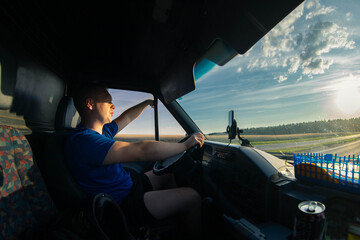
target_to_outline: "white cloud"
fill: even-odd
[[[308,9],[317,9],[321,7],[321,3],[320,5],[319,0],[315,0],[311,1],[306,1],[306,3],[305,8]]]
[[[262,40],[243,56],[239,57],[234,63],[234,70],[241,73],[245,69],[249,71],[262,70],[276,68],[283,68],[285,71],[282,77],[276,78],[277,82],[282,82],[288,79],[293,79],[297,81],[303,80],[298,74],[306,75],[310,80],[315,75],[323,74],[335,63],[341,60],[331,53],[335,50],[347,50],[355,48],[355,42],[350,39],[350,31],[345,27],[328,20],[327,15],[329,13],[341,14],[340,17],[351,17],[352,13],[348,12],[340,13],[338,8],[335,12],[336,7],[322,5],[319,0],[308,0],[296,9],[279,24],[266,35]],[[239,62],[242,62],[241,67],[241,71],[239,69]],[[297,74],[296,77],[291,77],[292,74]],[[323,15],[320,19],[318,15]]]
[[[347,14],[346,12],[346,20],[349,21],[351,20],[352,15],[349,11]]]
[[[289,15],[283,20],[263,38],[262,45],[262,49],[265,57],[273,57],[277,55],[279,51],[286,52],[290,50],[293,45],[293,39],[291,33],[295,30],[293,25],[303,14],[303,5],[302,5],[296,9]],[[284,38],[284,36],[288,36],[291,38]]]
[[[306,35],[304,39],[304,45],[300,56],[302,63],[303,74],[311,75],[312,74],[321,74],[332,65],[334,61],[331,59],[324,60],[322,55],[329,52],[333,49],[350,49],[354,48],[354,42],[347,39],[349,35],[346,28],[343,28],[331,22],[316,22],[315,24],[310,26]]]
[[[335,7],[321,5],[318,0],[308,1],[307,2],[299,8],[298,8],[267,34],[263,39],[261,43],[262,57],[250,60],[246,69],[253,70],[268,67],[282,67],[287,69],[288,74],[293,74],[300,71],[309,77],[315,74],[323,74],[335,61],[329,57],[324,55],[335,49],[353,49],[355,45],[354,41],[349,40],[349,34],[347,28],[338,25],[333,22],[327,21],[320,21],[316,16],[328,14],[335,11]],[[297,20],[301,17],[306,22],[301,24]],[[303,16],[305,11],[307,11],[304,18]],[[282,82],[279,78],[278,82]],[[295,25],[297,29],[295,32]]]
[[[330,13],[336,10],[335,9],[334,7],[322,7],[318,9],[317,9],[312,12],[309,12],[306,16],[306,18],[307,20],[320,15],[325,15]]]
[[[259,67],[258,62],[259,64],[259,60],[257,57],[256,59],[252,58],[249,62],[248,66],[247,67],[248,70],[251,70],[256,68]]]
[[[321,58],[314,58],[316,59],[312,59],[309,61],[304,62],[302,66],[303,70],[303,74],[307,75],[311,75],[322,74],[333,64],[333,60],[332,59],[324,60]]]
[[[284,58],[284,61],[282,66],[284,67],[288,67],[288,72],[291,73],[296,73],[300,65],[300,58],[299,56],[296,56],[292,57]]]
[[[260,58],[255,58],[257,59],[252,58],[249,62],[247,66],[247,69],[251,71],[251,70],[258,69],[265,69],[269,66],[279,66],[278,60],[276,59],[272,60]],[[269,62],[272,61],[271,63]]]
[[[263,60],[260,62],[260,67],[263,69],[269,66],[269,63],[267,61]]]
[[[323,53],[328,53],[331,49],[340,48],[350,49],[354,48],[354,41],[348,41],[349,34],[346,28],[339,27],[338,25],[331,22],[318,22],[312,26],[309,33],[306,38],[305,41],[306,46],[315,49],[317,55],[321,55]]]
[[[281,76],[276,76],[275,75],[274,80],[277,80],[278,83],[280,83],[285,81],[289,78],[285,75],[279,75]]]

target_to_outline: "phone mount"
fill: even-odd
[[[250,142],[246,139],[243,138],[239,135],[243,133],[243,130],[242,130],[237,127],[237,123],[234,117],[234,112],[235,111],[231,110],[229,112],[229,124],[227,127],[226,131],[228,134],[228,139],[230,139],[230,141],[238,136],[238,138],[241,142],[241,145],[244,146],[251,146]]]

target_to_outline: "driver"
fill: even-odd
[[[88,84],[78,90],[74,95],[74,104],[81,117],[81,123],[67,140],[65,148],[66,159],[72,174],[81,187],[88,195],[92,196],[98,193],[107,193],[112,196],[124,211],[131,224],[142,224],[157,219],[163,219],[173,216],[177,217],[182,224],[182,228],[187,234],[187,239],[200,237],[201,221],[201,197],[193,188],[187,187],[176,188],[174,174],[167,174],[158,177],[151,171],[138,175],[130,174],[122,167],[121,163],[137,161],[150,161],[163,160],[180,153],[197,144],[201,147],[204,142],[204,136],[200,133],[196,133],[182,143],[172,143],[156,141],[141,141],[133,143],[118,141],[112,139],[116,134],[139,116],[147,106],[153,107],[153,100],[146,100],[128,109],[112,121],[115,106],[112,102],[112,97],[104,86],[97,84]]]

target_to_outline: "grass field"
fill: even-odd
[[[313,144],[309,144],[304,146],[298,147],[276,148],[265,151],[279,157],[286,156],[290,156],[295,153],[317,152],[320,148],[321,149],[327,148],[328,149],[347,144],[356,141],[360,140],[360,137],[353,137],[346,139],[339,140],[338,137],[348,136],[360,134],[356,132],[352,132],[350,133],[335,133],[327,134],[319,133],[299,134],[277,135],[242,135],[242,138],[248,139],[253,146],[270,145],[292,143],[298,143],[311,141],[325,139],[330,139],[330,142]],[[210,136],[210,140],[228,143],[227,135],[214,135]],[[239,144],[238,140],[233,140],[232,143],[235,144]]]
[[[241,137],[247,139],[254,145],[276,144],[294,142],[302,142],[315,140],[333,138],[337,137],[358,134],[353,132],[351,133],[317,133],[295,134],[272,135],[241,135]],[[209,140],[222,142],[226,143],[230,142],[229,141],[227,134],[223,134],[221,135],[209,135],[207,136]],[[233,140],[235,144],[235,142],[237,141]]]
[[[330,142],[318,144],[308,145],[309,146],[291,148],[281,149],[272,149],[271,151],[267,151],[273,153],[279,153],[277,152],[284,153],[292,153],[311,152],[316,151],[316,149],[318,149],[322,147],[331,148],[338,147],[336,146],[347,144],[345,143],[350,143],[355,141],[360,140],[359,136],[354,138],[351,138],[343,140],[335,140]]]
[[[323,139],[333,138],[337,137],[358,134],[356,133],[333,133],[329,134],[319,133],[310,133],[306,134],[298,134],[276,135],[241,135],[242,138],[248,139],[251,143],[253,145],[278,144],[282,143],[297,142],[302,142]],[[154,135],[117,134],[116,140],[133,142],[141,140],[154,140]],[[228,134],[222,134],[220,135],[208,135],[206,136],[208,140],[226,143],[229,143]],[[161,135],[160,138],[161,140],[171,142],[177,142],[185,137],[182,135]],[[237,140],[232,140],[232,143],[235,144],[239,141]]]
[[[268,150],[266,151],[276,155],[281,154],[290,154],[298,152],[307,152],[311,151],[315,148],[323,146],[326,147],[332,147],[354,141],[359,140],[359,137],[338,141],[336,138],[337,137],[359,134],[353,132],[351,133],[334,133],[328,134],[318,133],[298,134],[276,135],[241,135],[242,138],[248,139],[253,146],[276,144],[290,143],[303,142],[324,139],[329,139],[334,138],[334,141],[313,145],[304,146],[302,147],[292,148],[276,149]],[[130,142],[134,142],[142,140],[153,140],[155,136],[151,135],[134,135],[118,134],[116,137],[117,140]],[[223,134],[219,135],[207,135],[207,139],[213,141],[225,143],[229,143],[229,140],[227,134]],[[173,142],[177,142],[183,138],[183,135],[161,135],[160,138],[162,141]],[[231,143],[237,145],[235,144],[240,144],[239,141],[234,139]]]
[[[248,139],[253,146],[269,145],[274,144],[278,144],[295,143],[334,138],[331,142],[309,145],[301,147],[297,147],[282,149],[272,149],[266,151],[273,153],[281,153],[308,152],[321,147],[332,147],[355,141],[360,139],[359,137],[338,141],[337,137],[359,134],[354,132],[350,133],[318,133],[296,134],[272,135],[241,135],[242,138]],[[25,126],[25,120],[20,116],[18,116],[14,113],[9,112],[9,110],[0,110],[0,125],[8,125],[16,128],[22,131],[25,135],[31,133],[31,130]],[[134,142],[142,140],[154,140],[154,135],[146,135],[140,134],[136,135],[130,134],[119,134],[114,138],[117,140],[129,142]],[[228,134],[214,134],[206,136],[208,140],[225,143],[229,143]],[[161,135],[160,140],[168,142],[177,142],[184,138],[184,135]],[[235,144],[240,144],[239,140],[235,139],[230,143]]]
[[[351,135],[357,134],[359,133],[310,133],[294,134],[272,135],[241,135],[242,138],[248,139],[251,143],[253,145],[278,144],[282,143],[297,142],[303,142],[315,140],[332,138]],[[141,140],[154,140],[154,135],[136,134],[118,134],[115,138],[121,141],[126,141],[133,142]],[[207,139],[209,140],[218,142],[229,143],[228,134],[222,134],[220,135],[206,135]],[[169,142],[177,142],[185,137],[182,135],[161,135],[160,138],[161,140]],[[236,144],[239,140],[232,140],[232,144]]]

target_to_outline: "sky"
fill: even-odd
[[[221,67],[216,65],[207,73],[195,80],[196,89],[177,100],[204,133],[224,132],[228,123],[228,110],[235,110],[235,117],[240,128],[262,127],[319,120],[360,117],[360,0],[306,0],[248,51],[243,55],[238,55],[225,65]],[[153,98],[150,94],[116,91],[111,91],[116,106],[115,117],[129,107],[147,98]],[[147,108],[141,116],[120,133],[150,134],[154,132],[153,114],[151,109]],[[184,132],[163,106],[159,105],[160,127],[161,134],[184,134]]]
[[[239,55],[224,66],[216,66],[207,73],[196,80],[196,89],[192,92],[177,100],[205,133],[226,131],[227,122],[228,110],[234,110],[236,119],[240,128],[273,126],[290,123],[306,122],[320,120],[360,117],[360,24],[360,0],[310,0],[303,3],[265,36],[244,55]]]
[[[126,110],[131,107],[147,99],[153,99],[153,95],[148,93],[114,89],[109,89],[109,93],[110,93],[113,99],[113,103],[115,107],[113,119],[117,117]],[[148,106],[141,115],[130,124],[124,129],[119,134],[137,134],[154,135],[155,130],[154,127],[154,110]],[[173,135],[173,134],[185,136],[185,132],[182,128],[172,116],[160,101],[158,105],[159,125],[159,131],[160,135]]]

